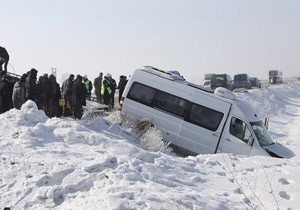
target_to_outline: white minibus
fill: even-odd
[[[221,152],[246,155],[263,155],[277,157],[289,158],[294,156],[293,152],[281,144],[273,142],[264,124],[252,107],[248,104],[237,99],[235,94],[225,88],[219,87],[214,92],[201,86],[196,85],[185,80],[182,76],[174,74],[149,66],[145,66],[135,71],[130,78],[127,84],[122,96],[120,109],[122,114],[134,118],[148,118],[162,133],[164,140],[169,142],[177,148],[191,155],[220,153]]]

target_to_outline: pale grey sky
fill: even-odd
[[[121,74],[130,75],[137,68],[143,65],[151,65],[166,70],[179,70],[187,80],[201,85],[204,73],[227,73],[232,76],[238,73],[247,73],[251,76],[256,76],[262,79],[267,78],[267,72],[271,69],[278,69],[282,71],[285,77],[300,76],[300,0],[106,0],[12,0],[8,1],[0,0],[1,6],[0,18],[1,22],[0,45],[6,48],[11,56],[9,70],[19,74],[27,71],[31,68],[36,68],[40,75],[51,72],[51,67],[57,67],[58,81],[70,73],[86,75],[93,81],[100,72],[111,73],[117,81]]]

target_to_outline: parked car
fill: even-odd
[[[253,88],[251,87],[261,88],[261,84],[260,80],[256,77],[250,77],[250,87]]]
[[[171,74],[153,67],[142,67],[134,72],[130,78],[123,93],[120,105],[121,114],[124,120],[131,120],[138,121],[142,119],[151,124],[161,131],[163,139],[171,144],[178,150],[191,155],[203,154],[226,153],[249,155],[260,155],[289,158],[295,155],[293,152],[283,145],[273,142],[266,127],[254,109],[247,103],[241,100],[236,99],[236,95],[232,92],[222,87],[216,88],[214,92],[195,84],[189,82],[177,75]]]
[[[232,91],[234,88],[233,84],[233,80],[231,78],[228,74],[214,74],[213,76],[212,74],[211,81],[211,89],[213,89],[213,90],[217,88],[218,87],[223,87],[227,89]]]
[[[234,77],[234,89],[241,88],[251,89],[249,88],[251,87],[250,80],[248,74],[244,73],[242,74],[236,74]]]

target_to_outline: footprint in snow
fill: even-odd
[[[252,172],[256,169],[253,168],[246,168],[246,171]]]
[[[54,173],[51,175],[46,175],[42,177],[42,178],[37,181],[37,184],[39,187],[44,186],[49,186],[60,185],[63,181],[65,177],[74,171],[74,170],[75,169],[72,168],[68,169]]]
[[[281,198],[283,198],[287,200],[291,200],[291,195],[290,195],[285,191],[280,191],[279,194]]]
[[[285,178],[281,178],[277,181],[280,182],[284,185],[287,185],[293,183],[295,182],[293,180],[289,180]]]
[[[117,162],[118,162],[116,157],[109,157],[111,158],[107,158],[103,163],[95,164],[85,168],[85,171],[89,173],[97,173],[101,172],[107,168],[115,168],[117,166]]]
[[[65,197],[64,190],[60,188],[58,188],[54,190],[53,195],[53,201],[56,205],[60,205],[61,204],[65,201]]]

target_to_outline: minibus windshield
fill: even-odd
[[[262,121],[257,121],[259,122],[252,122],[250,123],[258,140],[260,145],[263,146],[267,146],[273,144],[275,144],[274,143],[271,138],[268,132],[268,131],[265,127]]]

